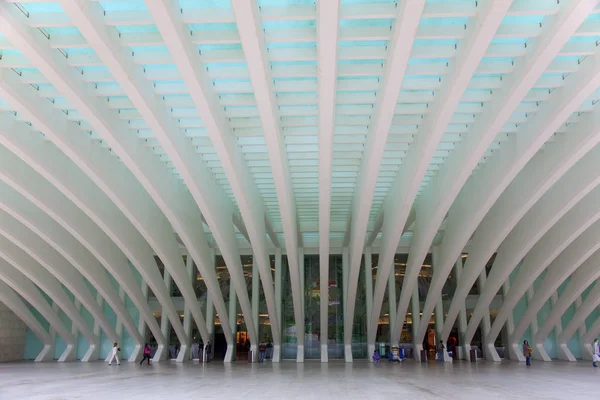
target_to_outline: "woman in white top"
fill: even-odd
[[[600,352],[599,343],[597,338],[595,338],[593,344],[593,366],[594,368],[598,367],[597,362],[600,361]]]
[[[120,347],[119,349],[118,346],[117,342],[114,342],[113,347],[111,351],[111,357],[109,360],[108,365],[112,365],[111,364],[114,359],[116,359],[117,365],[120,365],[120,362],[118,356],[118,351],[120,351]]]

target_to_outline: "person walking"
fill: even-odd
[[[443,340],[440,340],[437,350],[438,354],[438,361],[442,362],[442,364],[445,360],[444,359],[444,352],[445,348]]]
[[[141,366],[146,359],[147,361],[147,365],[150,365],[150,348],[148,343],[146,343],[144,347],[143,356],[142,361],[141,359],[140,364]]]
[[[266,345],[265,343],[261,343],[259,346],[259,361],[257,362],[261,363],[264,361],[265,357],[266,349]]]
[[[596,368],[598,367],[597,362],[600,361],[600,348],[599,343],[597,338],[595,338],[593,344],[593,367]]]
[[[118,353],[121,349],[118,347],[118,343],[116,342],[114,342],[111,352],[112,352],[111,356],[109,360],[108,365],[111,365],[112,361],[116,359],[117,365],[120,365],[119,356],[118,358]]]
[[[526,360],[526,366],[529,367],[531,366],[531,361],[532,349],[529,344],[527,340],[525,340],[522,347],[523,355],[525,356]]]

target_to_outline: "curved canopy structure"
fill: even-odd
[[[0,0],[0,301],[21,318],[29,330],[24,356],[39,361],[105,358],[116,340],[130,361],[139,360],[144,343],[151,342],[154,360],[206,358],[202,345],[214,344],[213,356],[233,361],[247,340],[254,353],[261,342],[273,343],[272,360],[295,359],[366,358],[379,342],[406,345],[417,359],[423,346],[450,339],[448,350],[465,357],[472,344],[482,348],[481,357],[523,359],[519,344],[526,339],[537,348],[535,356],[545,360],[590,358],[589,340],[600,332],[599,248],[600,187],[600,5],[593,0]]]

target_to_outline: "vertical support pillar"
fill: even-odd
[[[500,362],[501,360],[498,355],[493,341],[490,342],[489,334],[491,329],[491,321],[489,313],[486,313],[482,319],[481,324],[483,341],[482,339],[483,344],[482,348],[484,353],[483,355],[485,359],[491,361]],[[485,267],[481,272],[478,278],[478,283],[479,293],[483,293],[483,292],[487,278],[487,273]]]
[[[578,331],[580,346],[580,351],[582,359],[592,361],[592,355],[587,346],[591,346],[584,342],[584,338],[587,332],[587,328],[584,322],[579,328]],[[580,308],[583,302],[581,295],[576,298],[575,305],[577,311]],[[560,351],[559,353],[559,360],[560,358]]]
[[[560,318],[554,328],[555,345],[557,349],[557,353],[560,353],[561,344],[559,342],[559,337],[562,332],[562,324]],[[551,296],[551,302],[552,308],[554,308],[556,303],[558,300],[559,296],[557,291],[554,291],[552,295]],[[541,343],[542,349],[543,347],[543,343]],[[548,355],[548,360],[550,360],[550,358]],[[547,354],[544,349],[545,354],[546,353],[547,356]]]
[[[465,335],[467,327],[467,323],[466,308],[465,302],[462,301],[458,316],[458,338],[457,338],[459,345],[456,349],[458,353],[460,359],[468,359],[470,348],[470,343],[465,343]],[[462,257],[459,257],[455,264],[455,274],[457,283],[460,282],[460,278],[462,273],[463,265],[462,261]]]
[[[423,349],[423,344],[418,337],[419,333],[420,317],[421,309],[419,297],[418,285],[413,285],[413,291],[411,301],[412,337],[413,335],[413,358],[417,361],[421,361],[421,352]]]
[[[192,324],[192,317],[190,307],[187,301],[184,300],[184,315],[183,328],[186,335],[190,339],[188,345],[183,345],[182,343],[176,362],[180,362],[189,361],[191,358],[191,352],[193,345],[193,339],[191,338]],[[186,252],[186,270],[187,276],[190,282],[194,283],[194,262],[189,252]]]
[[[300,270],[300,278],[301,296],[302,314],[301,312],[302,320],[300,321],[296,321],[296,325],[297,333],[301,335],[305,335],[305,289],[305,270],[304,253],[304,249],[300,247],[298,250],[298,267]],[[303,340],[303,344],[299,344],[297,347],[297,363],[304,363],[304,346],[305,340]]]
[[[210,343],[214,344],[214,335],[215,317],[213,301],[211,296],[207,293],[206,314],[206,320],[207,328],[209,336]],[[208,344],[207,342],[203,342],[203,348],[201,349],[202,353],[202,362],[205,363],[209,360],[207,358],[206,348]],[[213,255],[212,259],[215,260],[214,253],[214,249],[211,249]]]
[[[282,303],[282,252],[281,248],[275,248],[275,297],[277,317],[280,332],[282,332],[282,339],[283,341],[285,336],[283,332]],[[272,362],[279,362],[281,358],[281,349],[280,345],[274,345],[273,353],[272,358]]]
[[[443,296],[439,295],[435,307],[435,333],[436,341],[435,345],[438,345],[440,340],[444,340],[447,338],[442,338],[442,334],[444,323],[444,317]],[[434,271],[440,267],[439,260],[439,246],[433,246],[432,251],[432,257],[433,267]],[[444,344],[444,360],[447,362],[452,362],[447,351],[447,342],[445,341]],[[425,319],[430,316],[424,316]],[[423,324],[426,320],[422,320]]]
[[[510,350],[512,346],[509,342],[515,328],[514,325],[514,319],[512,311],[508,316],[506,320],[504,329],[502,330],[504,349],[504,357],[508,359],[512,359],[511,352]],[[510,290],[510,279],[507,279],[502,287],[503,300],[506,299]]]
[[[72,323],[71,329],[71,333],[74,339],[75,347],[75,353],[77,356],[77,352],[79,337],[79,331],[74,323]],[[81,304],[79,300],[76,298],[74,300],[74,306],[77,311],[80,312],[81,308]],[[93,354],[97,354],[99,350],[95,350]],[[98,346],[98,342],[93,345]],[[85,362],[90,361],[86,359]],[[80,360],[83,362],[84,360]]]
[[[147,332],[147,325],[144,320],[141,312],[139,313],[138,322],[138,331],[146,343],[147,341],[148,343]],[[141,287],[142,294],[145,300],[146,298],[147,301],[148,295],[148,286],[146,282],[142,280]]]
[[[365,268],[366,296],[366,322],[370,325],[372,311],[373,295],[372,263],[372,251],[370,247],[365,249]],[[367,357],[369,357],[373,354],[375,347],[375,343],[367,343]]]
[[[115,330],[118,336],[117,341],[122,344],[123,338],[123,321],[121,317],[117,315],[116,327],[115,325]],[[119,290],[118,294],[120,299],[123,304],[125,303],[125,291],[123,287],[119,285]]]
[[[236,360],[237,334],[237,296],[234,287],[230,280],[229,293],[229,323],[232,331],[233,337],[231,341],[228,341],[227,350],[225,357],[224,362],[230,362]]]
[[[391,346],[397,343],[392,343],[395,333],[396,332],[391,332],[396,325],[396,310],[397,304],[396,289],[395,268],[395,264],[393,263],[388,282],[388,286],[389,322],[389,342]]]
[[[257,330],[257,336],[260,343],[260,336],[259,313],[259,291],[260,279],[258,270],[258,266],[256,264],[256,259],[253,258],[252,279],[252,318],[255,326]],[[257,342],[256,345],[260,345]]]
[[[163,351],[160,361],[164,360],[168,360],[171,358],[170,345],[170,324],[169,320],[166,316],[164,306],[161,312],[161,331],[166,341],[165,345],[166,347],[166,351]],[[172,289],[172,278],[168,271],[164,268],[164,282],[166,286],[168,294],[170,294]]]
[[[343,284],[342,293],[344,310],[347,310],[346,304],[348,300],[348,292],[349,270],[349,250],[346,246],[342,250],[342,262],[343,280]],[[352,353],[352,347],[351,343],[344,342],[344,354],[346,362],[353,362]],[[350,339],[352,336],[350,334]],[[351,320],[353,321],[353,317]],[[346,329],[346,327],[343,328]]]
[[[328,362],[328,346],[329,302],[329,287],[330,253],[328,250],[326,254],[319,254],[319,264],[320,270],[319,285],[320,305],[319,309],[320,313],[320,354],[321,362],[324,363]]]

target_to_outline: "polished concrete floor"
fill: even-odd
[[[240,362],[227,365],[215,362],[204,364],[177,364],[163,363],[146,366],[125,363],[109,366],[100,362],[88,363],[48,363],[36,364],[27,362],[0,364],[0,399],[61,399],[244,399],[363,399],[370,398],[393,399],[574,399],[597,399],[600,385],[600,368],[594,370],[589,362],[568,363],[564,362],[543,363],[537,361],[531,369],[521,364],[509,362],[498,364],[489,363],[421,364],[410,361],[400,364],[383,363],[375,365],[364,362],[349,364],[338,362],[323,364],[311,361],[300,365],[293,362],[254,364]]]

